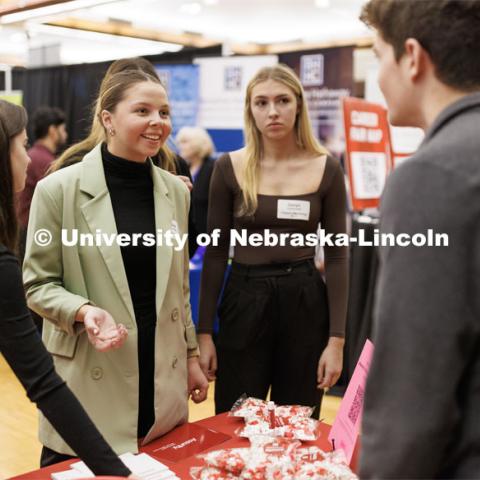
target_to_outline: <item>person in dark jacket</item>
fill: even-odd
[[[28,151],[28,155],[31,161],[27,169],[27,178],[25,188],[20,194],[19,207],[19,219],[21,228],[26,231],[31,201],[35,187],[39,180],[43,177],[53,161],[58,150],[64,146],[67,140],[67,133],[65,123],[65,113],[57,108],[45,106],[37,108],[32,116],[32,130],[35,137],[35,143]]]
[[[81,405],[65,383],[55,371],[52,359],[47,351],[33,322],[26,304],[19,263],[13,252],[17,250],[17,220],[14,209],[14,194],[23,190],[25,184],[27,168],[30,161],[26,150],[27,138],[26,131],[27,117],[25,109],[0,99],[0,351],[24,387],[30,400],[35,403],[63,438],[95,474],[128,476],[131,472],[116,455],[98,431]],[[107,349],[122,345],[123,335],[108,339],[102,337],[103,333],[99,331],[98,338]],[[132,474],[129,478],[136,478]]]
[[[380,272],[376,291],[375,352],[366,388],[362,433],[362,452],[360,477],[366,479],[480,478],[480,206],[480,63],[477,58],[480,41],[480,2],[469,0],[372,0],[364,7],[361,18],[377,31],[373,48],[379,60],[379,84],[387,102],[390,120],[393,125],[419,127],[425,130],[425,137],[417,152],[389,176],[381,202],[381,232],[413,239],[409,246],[386,246],[380,248]],[[417,246],[429,229],[443,237],[437,238],[437,246]]]

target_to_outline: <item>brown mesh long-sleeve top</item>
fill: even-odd
[[[343,172],[337,160],[331,157],[327,158],[324,173],[318,189],[312,193],[297,195],[279,196],[258,194],[258,207],[253,217],[238,216],[238,212],[243,201],[241,189],[236,179],[230,155],[226,154],[217,159],[211,181],[209,198],[208,231],[220,229],[220,238],[217,246],[209,246],[205,253],[200,292],[199,325],[197,333],[212,333],[218,299],[222,286],[229,253],[231,230],[240,231],[244,228],[249,234],[258,233],[264,235],[266,229],[277,235],[284,233],[316,234],[319,222],[326,233],[346,233],[346,193]],[[325,271],[329,305],[330,327],[330,336],[344,337],[348,290],[348,247],[325,246]],[[234,262],[251,265],[293,262],[313,258],[315,254],[315,246],[293,246],[288,243],[284,246],[259,246],[241,245],[237,243],[234,248]],[[310,202],[309,220],[298,220],[279,218],[277,214],[278,201],[283,199],[288,200],[299,200]]]

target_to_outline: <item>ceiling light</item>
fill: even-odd
[[[219,0],[203,0],[203,3],[208,6],[217,5],[219,2]]]
[[[330,5],[330,0],[315,0],[314,2],[316,7],[319,8],[328,8]]]
[[[111,43],[115,43],[116,45],[153,47],[163,51],[178,51],[183,47],[182,45],[139,38],[113,35],[108,33],[94,32],[63,27],[39,24],[32,24],[27,26],[29,34],[33,32],[38,34],[63,36],[65,40],[72,39],[96,41]]]
[[[201,12],[202,8],[201,4],[197,2],[193,2],[191,3],[187,3],[183,4],[180,8],[180,12],[191,15],[197,15]]]
[[[65,2],[21,11],[14,13],[4,15],[0,17],[0,23],[5,24],[23,22],[23,21],[46,16],[60,14],[76,10],[100,5],[109,3],[118,2],[118,0],[74,0]]]

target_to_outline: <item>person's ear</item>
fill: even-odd
[[[107,131],[111,129],[113,129],[112,116],[110,112],[106,110],[102,110],[100,114],[101,121],[104,127]]]
[[[58,128],[56,125],[52,124],[48,126],[48,129],[47,136],[53,139],[57,139],[59,135],[58,132]]]
[[[432,65],[430,57],[428,53],[416,38],[408,38],[404,43],[405,51],[403,61],[406,62],[407,71],[412,81],[416,81],[424,75],[428,67]]]

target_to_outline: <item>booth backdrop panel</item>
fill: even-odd
[[[244,145],[244,141],[243,130],[237,129],[209,129],[207,130],[211,137],[215,145],[217,154],[242,148]]]
[[[103,62],[90,64],[68,65],[32,69],[14,68],[12,81],[14,89],[22,90],[24,94],[24,105],[30,114],[38,107],[44,105],[58,107],[65,111],[67,119],[66,123],[69,134],[69,143],[74,143],[84,138],[88,132],[91,121],[91,107],[97,96],[100,83],[108,67],[113,62]],[[153,63],[158,64],[191,64],[194,58],[206,56],[221,56],[221,45],[202,49],[186,48],[180,51],[145,57]],[[2,87],[3,78],[0,82],[0,90]]]
[[[279,55],[279,61],[288,65],[296,71],[304,87],[313,128],[318,139],[339,158],[344,150],[344,130],[342,122],[342,108],[341,101],[343,97],[350,96],[354,88],[353,67],[353,47],[338,47],[340,48],[322,49],[288,53]]]
[[[243,116],[245,92],[248,82],[260,68],[277,64],[279,58],[275,55],[266,55],[264,56],[247,56],[211,58],[199,58],[194,60],[195,64],[200,66],[200,99],[198,123],[212,134],[217,151],[230,151],[243,147]]]
[[[166,88],[171,108],[172,128],[172,133],[170,138],[173,140],[180,129],[185,126],[197,126],[197,121],[199,98],[199,67],[196,65],[155,65],[155,68],[163,84]]]

